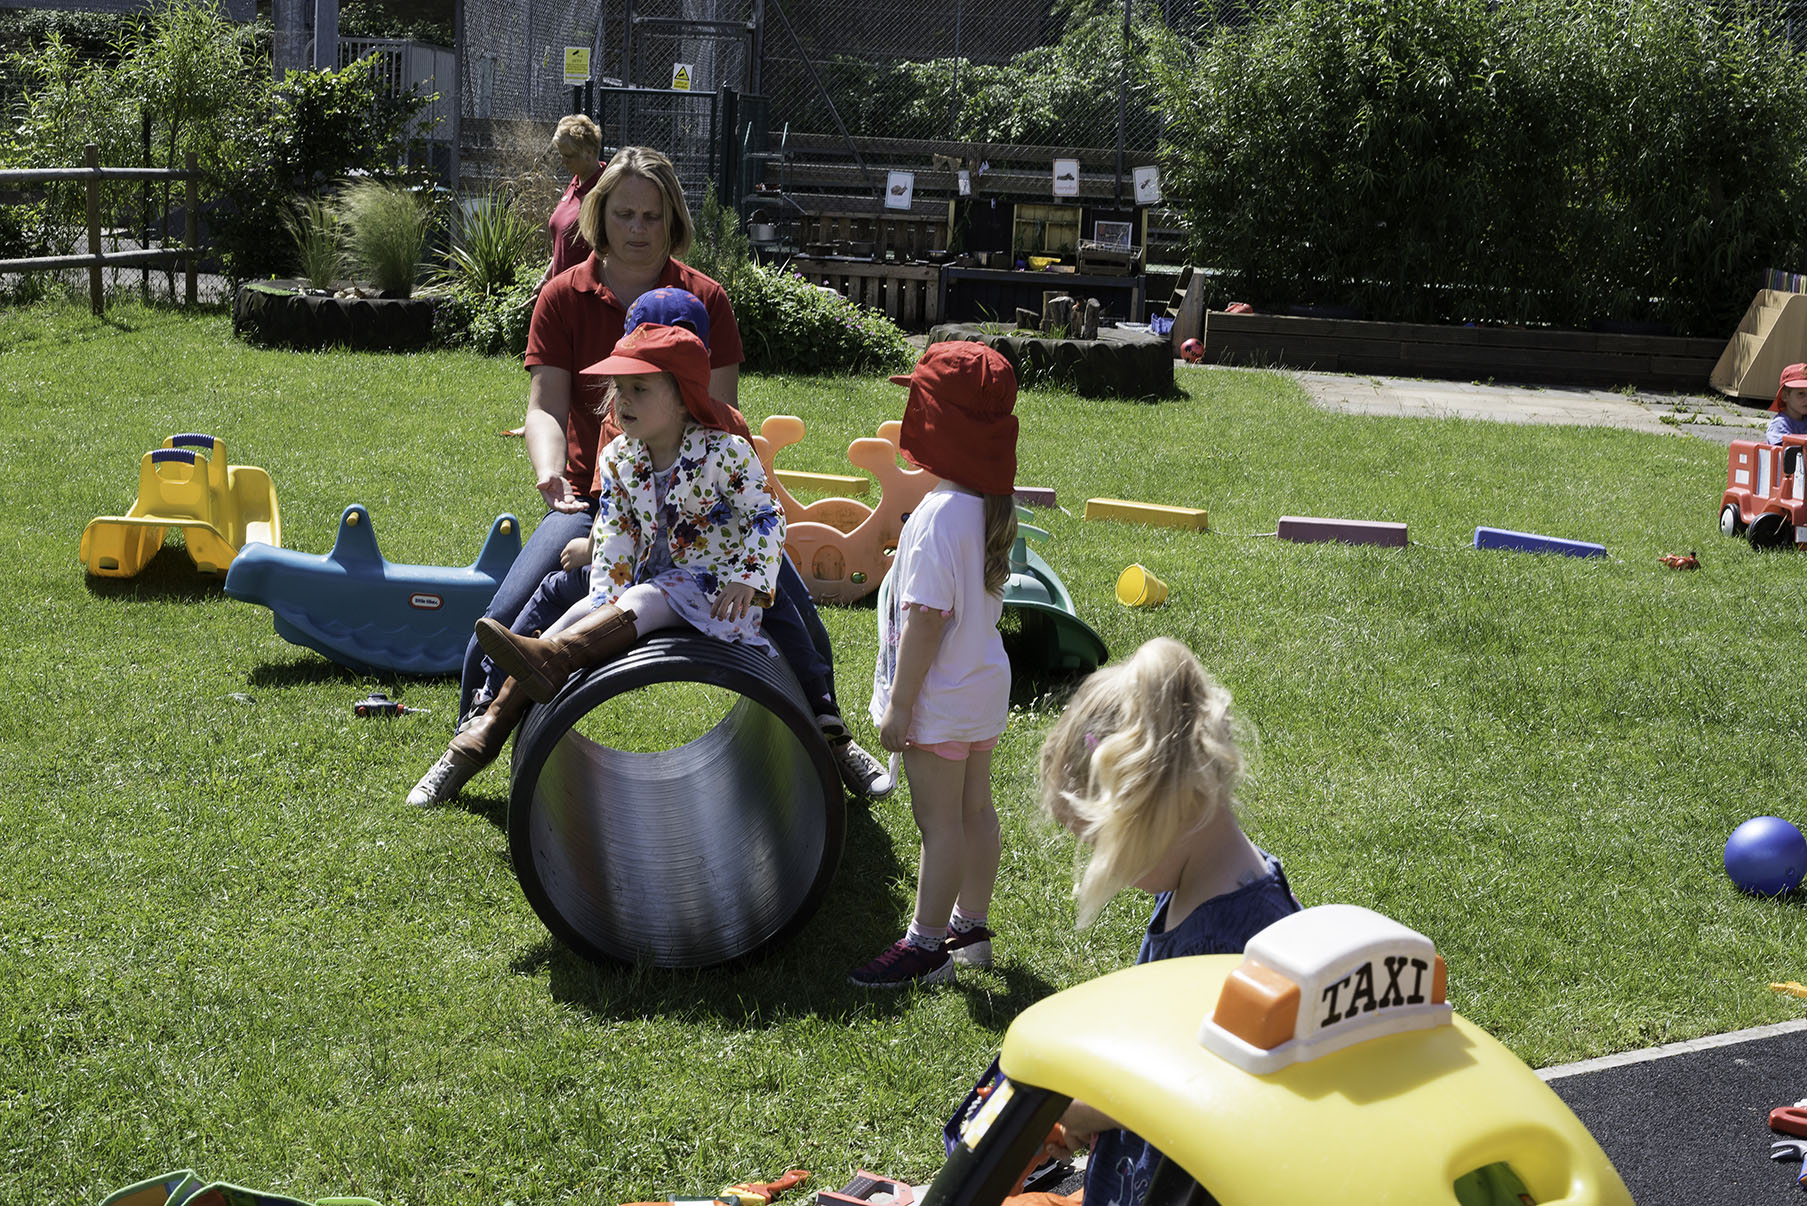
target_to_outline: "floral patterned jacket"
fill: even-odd
[[[786,526],[753,447],[740,436],[694,425],[687,432],[676,463],[669,469],[665,513],[673,563],[688,573],[713,605],[726,585],[745,582],[754,588],[756,604],[768,605],[775,590]],[[641,441],[622,435],[599,453],[602,486],[593,534],[592,605],[611,602],[636,581],[651,554],[658,524],[654,508],[654,471],[649,453]]]

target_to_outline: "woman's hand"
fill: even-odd
[[[718,620],[737,621],[745,616],[752,603],[755,593],[753,585],[745,583],[735,583],[724,587],[711,609],[711,617]]]
[[[586,504],[574,494],[569,483],[562,472],[554,472],[541,479],[536,485],[548,507],[552,510],[566,513],[574,513],[585,509]]]
[[[562,548],[560,554],[560,567],[566,571],[575,571],[592,560],[592,545],[591,538],[586,536],[573,539]]]

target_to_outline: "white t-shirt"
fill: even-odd
[[[920,744],[987,740],[1002,734],[1008,717],[1010,672],[998,627],[1003,605],[1001,597],[984,591],[984,504],[982,498],[943,480],[923,500],[904,524],[890,575],[887,603],[878,616],[881,646],[876,663],[870,714],[875,725],[881,724],[895,677],[904,606],[924,606],[948,614],[942,641],[928,671],[909,728],[909,739]]]

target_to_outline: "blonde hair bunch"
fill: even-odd
[[[1013,495],[986,494],[981,496],[984,504],[984,570],[983,585],[986,593],[1002,596],[1011,571],[1010,556],[1018,532],[1018,516]]]
[[[1078,927],[1089,926],[1112,896],[1151,870],[1178,839],[1208,824],[1221,810],[1230,808],[1245,765],[1236,740],[1230,692],[1210,677],[1185,645],[1164,636],[1143,644],[1127,662],[1099,669],[1082,684],[1041,748],[1041,805],[1054,819],[1080,837],[1082,863],[1075,888]]]

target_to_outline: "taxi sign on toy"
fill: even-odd
[[[1276,922],[1247,943],[1243,963],[1227,979],[1212,1016],[1205,1021],[1198,1036],[1205,1047],[1247,1071],[1260,1075],[1382,1035],[1449,1023],[1454,1013],[1446,1001],[1446,969],[1428,938],[1391,919],[1358,906],[1335,904],[1305,910]]]

